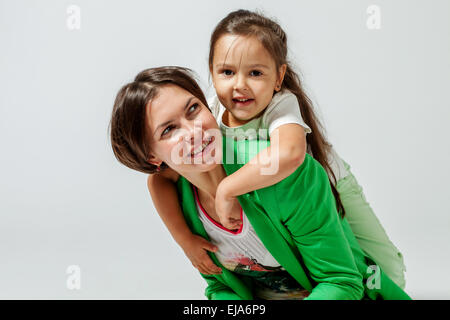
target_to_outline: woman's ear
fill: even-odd
[[[279,92],[277,91],[281,90],[281,86],[283,82],[284,78],[287,68],[287,64],[282,64],[279,68],[278,73],[279,71],[279,74],[276,85],[275,90],[275,91]]]
[[[147,162],[151,164],[156,166],[160,166],[162,162],[162,161],[152,154],[150,154],[147,160]]]

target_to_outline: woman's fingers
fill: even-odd
[[[209,261],[202,264],[202,269],[206,270],[208,273],[209,274],[220,274],[221,272],[221,268],[220,268],[214,264],[210,259]]]
[[[198,266],[197,268],[202,274],[209,275],[220,274],[221,272],[214,271],[213,269],[210,269],[203,265],[204,266]]]
[[[216,246],[213,244],[209,242],[205,239],[203,239],[202,243],[202,247],[206,250],[213,252],[216,252],[218,250],[217,246]]]
[[[200,264],[203,268],[214,274],[221,273],[221,268],[214,264],[214,263],[211,259],[205,251]],[[212,245],[209,243],[208,241],[208,245]],[[216,250],[218,248],[214,246]],[[210,247],[210,249],[214,249],[212,248]],[[208,251],[212,251],[214,250],[210,250]]]
[[[222,271],[222,269],[216,265],[214,263],[211,259],[207,253],[207,251],[213,252],[217,252],[218,247],[200,236],[196,236],[194,241],[197,241],[195,245],[197,249],[191,253],[193,255],[189,255],[192,265],[197,269],[203,274],[209,275],[214,274],[220,274]]]
[[[216,274],[220,274],[222,273],[222,269],[214,264],[211,259],[210,260],[208,256],[209,261],[199,262],[201,263],[196,264],[192,263],[192,264],[197,270],[203,274],[210,275]]]
[[[208,275],[210,274],[208,270],[206,269],[201,265],[197,265],[193,264],[193,265],[200,273]]]
[[[205,267],[212,273],[216,274],[220,274],[222,271],[222,269],[213,263],[213,262],[208,256],[208,261],[205,262]]]

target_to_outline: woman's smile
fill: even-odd
[[[214,149],[215,144],[214,142],[215,138],[216,137],[212,136],[203,141],[202,145],[199,146],[194,149],[193,147],[192,151],[188,154],[188,157],[193,158],[198,158],[203,157],[209,155],[210,151]]]

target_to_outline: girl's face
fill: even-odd
[[[222,137],[216,121],[207,107],[197,98],[187,91],[176,85],[170,84],[160,87],[157,96],[147,104],[146,109],[148,136],[151,148],[151,154],[148,161],[155,165],[159,165],[163,162],[180,174],[191,172],[203,172],[212,170],[222,159]]]
[[[213,83],[218,97],[220,101],[230,113],[229,116],[229,125],[234,126],[241,125],[260,115],[268,105],[273,97],[274,91],[280,90],[286,67],[285,63],[277,70],[275,61],[263,46],[259,40],[254,37],[247,37],[227,34],[220,37],[217,41],[214,50],[214,56],[211,70]]]

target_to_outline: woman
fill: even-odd
[[[117,95],[111,121],[111,138],[114,154],[119,161],[132,169],[151,174],[162,170],[168,166],[181,176],[173,176],[177,181],[180,201],[188,225],[193,232],[207,239],[213,237],[219,248],[216,254],[211,253],[212,260],[223,269],[219,275],[202,275],[208,283],[205,294],[210,299],[304,299],[409,299],[408,295],[393,282],[360,248],[346,220],[338,216],[327,174],[318,162],[308,155],[302,165],[289,177],[277,184],[239,197],[240,206],[231,208],[243,216],[244,222],[240,230],[224,230],[215,211],[215,192],[221,180],[241,167],[243,162],[249,161],[249,147],[257,147],[258,141],[223,141],[218,126],[207,105],[205,97],[187,69],[176,67],[164,67],[145,70],[140,73],[133,82],[123,87]],[[240,269],[227,267],[227,255],[223,252],[232,253],[247,260]],[[229,159],[230,153],[245,161],[219,163],[221,159]]]

